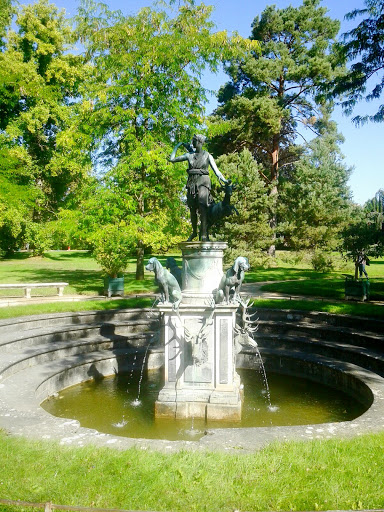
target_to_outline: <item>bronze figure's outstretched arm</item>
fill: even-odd
[[[180,162],[188,160],[188,158],[187,154],[182,155],[178,157],[176,157],[176,155],[178,148],[184,144],[183,142],[179,142],[174,148],[169,158],[169,161],[172,163]]]

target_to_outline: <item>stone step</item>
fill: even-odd
[[[0,340],[0,352],[7,351],[17,351],[27,346],[31,346],[44,343],[51,343],[88,337],[93,335],[100,334],[105,336],[118,335],[127,335],[133,333],[140,333],[150,331],[159,330],[159,325],[156,320],[151,321],[141,319],[137,320],[129,320],[125,321],[75,325],[71,324],[32,329],[19,332],[8,333],[2,336]]]
[[[151,310],[147,308],[141,309],[133,309],[115,310],[95,311],[54,313],[50,314],[27,316],[0,320],[0,332],[1,336],[7,333],[26,331],[34,329],[42,329],[48,327],[56,327],[60,325],[74,325],[110,322],[116,321],[116,322],[132,320],[141,320],[145,319],[154,320],[159,320],[159,313],[155,310]]]
[[[344,315],[338,315],[322,312],[314,312],[300,311],[257,308],[250,308],[248,313],[253,314],[261,320],[265,321],[286,322],[295,324],[300,323],[312,324],[312,323],[323,326],[327,325],[342,328],[350,328],[375,333],[380,335],[384,334],[384,320]],[[383,319],[384,317],[384,308],[383,310]]]
[[[259,337],[265,334],[269,334],[278,333],[282,336],[302,336],[306,335],[310,338],[316,338],[320,340],[347,342],[352,345],[365,346],[370,346],[378,348],[384,348],[384,332],[380,334],[371,331],[357,330],[350,328],[340,328],[335,326],[303,323],[299,323],[294,324],[287,322],[279,321],[259,320],[258,325],[258,330],[255,337]]]
[[[155,335],[152,331],[144,334],[131,334],[124,337],[118,336],[105,337],[101,335],[88,338],[77,339],[73,341],[63,341],[54,343],[48,343],[27,347],[19,352],[9,352],[0,354],[0,374],[2,379],[5,379],[17,372],[46,362],[78,355],[93,352],[102,353],[107,350],[113,351],[120,350],[126,350],[133,360],[136,355],[140,356],[146,352],[149,346],[152,351],[159,352],[159,347],[154,343]]]
[[[321,340],[314,338],[294,336],[282,336],[279,334],[266,334],[257,339],[258,347],[262,357],[265,350],[275,349],[284,350],[299,354],[308,353],[315,355],[320,355],[346,361],[355,364],[384,376],[384,355],[383,351],[368,347],[355,345],[334,341]],[[254,352],[254,349],[245,349],[241,352],[248,353]]]

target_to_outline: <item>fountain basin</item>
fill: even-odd
[[[137,390],[140,384],[140,372],[132,372],[122,375],[113,376],[97,381],[92,380],[63,390],[58,396],[49,398],[42,403],[42,407],[49,413],[59,417],[68,417],[78,420],[83,427],[94,428],[100,432],[109,434],[136,438],[141,437],[172,440],[197,440],[204,436],[207,430],[213,432],[219,428],[232,428],[269,427],[316,424],[326,422],[351,421],[364,412],[367,407],[348,395],[327,386],[321,385],[307,379],[268,372],[269,395],[266,391],[261,374],[256,370],[238,370],[244,386],[244,400],[241,420],[231,421],[231,417],[221,420],[203,419],[196,416],[186,419],[159,419],[155,414],[155,401],[163,383],[162,371],[147,371],[141,383],[141,394]]]
[[[40,403],[49,396],[68,386],[87,380],[130,370],[136,349],[143,358],[148,339],[143,333],[148,331],[151,320],[146,319],[147,311],[140,310],[130,311],[119,311],[50,315],[2,321],[0,325],[3,334],[0,346],[1,365],[0,370],[0,427],[12,434],[41,439],[57,439],[63,444],[79,446],[90,444],[123,448],[134,446],[162,450],[167,452],[182,449],[233,450],[252,451],[276,440],[327,438],[353,436],[384,429],[384,394],[382,342],[383,322],[334,315],[260,310],[260,336],[258,340],[268,372],[277,367],[284,373],[305,375],[318,382],[330,382],[337,388],[344,389],[363,402],[368,409],[355,420],[312,425],[213,429],[197,441],[179,441],[136,439],[101,433],[94,429],[80,427],[78,421],[53,417],[40,407]],[[149,361],[152,368],[160,367],[163,356],[161,348],[154,342],[149,351]],[[254,368],[255,355],[248,350],[238,356],[237,367]],[[272,319],[275,330],[271,332],[268,322]],[[138,324],[143,325],[143,332],[138,332]],[[104,327],[113,324],[114,329]],[[297,339],[293,342],[293,330]]]

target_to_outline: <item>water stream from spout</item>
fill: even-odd
[[[133,406],[136,407],[141,405],[140,396],[143,377],[148,351],[152,340],[150,340],[147,345],[144,356],[141,368],[141,371],[138,386],[138,392],[137,397],[132,403]]]

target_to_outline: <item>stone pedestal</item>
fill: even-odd
[[[223,253],[227,245],[222,242],[187,242],[180,245],[183,252],[183,299],[178,311],[174,311],[171,305],[161,304],[157,306],[162,315],[162,337],[165,348],[165,384],[158,397],[155,407],[155,417],[171,417],[180,418],[197,417],[209,419],[241,420],[242,395],[239,377],[235,370],[235,359],[233,337],[237,304],[215,304],[213,299],[215,291],[219,285],[223,274],[222,265]]]
[[[214,292],[219,286],[223,273],[223,261],[224,251],[227,247],[227,243],[223,242],[184,242],[180,244],[183,256],[182,279],[183,303],[199,303],[212,297]]]

